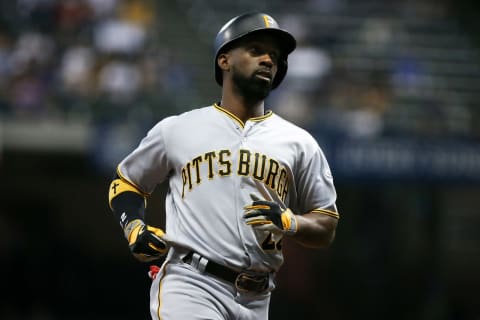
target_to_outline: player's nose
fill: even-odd
[[[275,63],[273,58],[272,57],[269,53],[265,53],[260,56],[260,63],[262,66],[266,66],[270,68],[274,66]]]

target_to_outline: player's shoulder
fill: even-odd
[[[201,107],[196,107],[178,114],[168,116],[160,120],[151,130],[160,130],[163,128],[167,129],[182,124],[182,123],[197,122],[206,117],[211,110],[211,106],[199,106]]]
[[[295,150],[297,154],[310,158],[319,153],[323,153],[321,146],[315,137],[309,132],[305,129],[298,125],[274,113],[271,118],[271,126],[275,131],[277,136],[282,136],[282,142],[288,145]]]
[[[292,122],[275,113],[273,113],[271,117],[272,123],[278,130],[283,130],[286,134],[294,136],[292,138],[297,138],[301,137],[311,142],[316,141],[312,135],[307,130]]]
[[[198,117],[209,113],[212,112],[212,105],[208,105],[210,106],[201,106],[195,107],[187,111],[185,111],[175,116],[173,116],[177,119],[182,120],[186,120],[192,118],[198,119]]]

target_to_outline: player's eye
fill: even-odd
[[[279,56],[278,52],[274,51],[273,51],[269,53],[270,57],[273,60],[271,61],[278,62],[278,58]]]
[[[255,56],[259,55],[263,53],[260,47],[256,45],[251,45],[253,46],[250,46],[248,50],[251,54]]]
[[[276,50],[272,50],[270,51],[258,45],[250,45],[252,46],[248,47],[248,53],[249,51],[252,56],[259,56],[261,55],[268,54],[272,60],[272,61],[277,62],[278,60],[279,54]]]

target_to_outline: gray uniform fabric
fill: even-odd
[[[226,110],[214,104],[164,119],[149,131],[138,147],[119,164],[118,173],[146,193],[152,193],[156,185],[168,179],[169,188],[166,200],[166,233],[173,246],[193,250],[208,259],[236,270],[247,270],[257,272],[276,272],[284,261],[281,250],[281,235],[255,230],[243,221],[244,207],[252,202],[250,194],[279,202],[297,214],[302,214],[315,209],[331,208],[335,205],[336,194],[330,169],[321,148],[308,132],[270,112],[261,117],[251,119],[244,123]],[[180,268],[172,267],[171,274]]]

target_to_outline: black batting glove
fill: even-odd
[[[257,229],[268,231],[275,233],[280,233],[290,235],[297,233],[297,219],[290,209],[283,209],[277,202],[262,200],[252,194],[253,203],[244,207],[245,211],[244,218],[247,224]]]
[[[129,247],[134,257],[143,262],[149,262],[158,259],[167,253],[169,247],[166,239],[165,238],[165,234],[161,229],[147,225],[140,219],[135,219],[127,224],[124,229],[125,236],[128,241]]]

